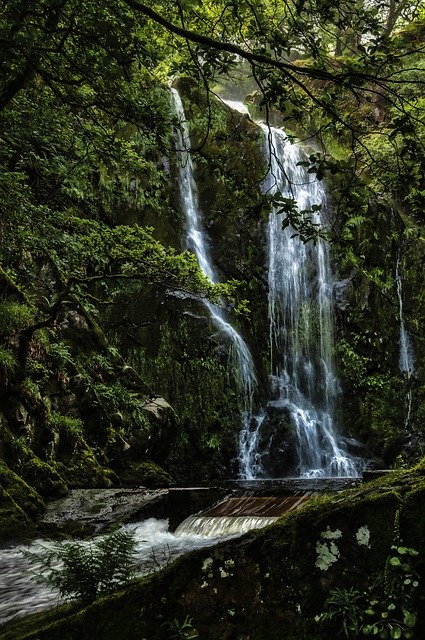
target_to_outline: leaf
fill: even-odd
[[[394,556],[390,558],[389,562],[392,566],[397,567],[401,566],[401,563],[399,558],[395,556]]]
[[[403,621],[406,626],[412,628],[416,625],[417,619],[416,615],[412,612],[406,611],[404,616],[404,620]]]

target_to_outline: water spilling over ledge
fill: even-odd
[[[251,420],[246,420],[239,439],[241,477],[247,479],[280,475],[291,461],[285,458],[286,440],[291,438],[290,429],[285,434],[284,423],[289,421],[295,437],[294,447],[297,454],[297,471],[301,477],[357,477],[364,467],[364,461],[349,454],[339,434],[335,419],[335,410],[340,389],[333,362],[333,321],[332,278],[328,244],[319,237],[314,244],[302,241],[294,228],[285,224],[285,215],[277,205],[271,207],[267,232],[270,340],[271,361],[270,366],[271,396],[266,408]],[[290,143],[284,131],[264,124],[260,124],[265,136],[265,154],[269,168],[263,186],[264,193],[293,200],[299,212],[306,211],[310,222],[320,229],[325,228],[326,193],[322,183],[312,177],[303,164],[307,157],[299,145]],[[248,113],[239,103],[225,102],[228,106],[242,113]],[[270,429],[270,412],[275,414],[275,428]]]

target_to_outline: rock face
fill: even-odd
[[[46,510],[38,521],[38,528],[44,533],[67,533],[73,535],[84,536],[97,534],[102,532],[116,522],[124,523],[150,517],[165,517],[166,510],[165,501],[168,493],[166,489],[149,490],[141,488],[139,489],[91,489],[71,490],[65,498],[49,503]]]
[[[360,590],[370,584],[371,575],[383,575],[393,542],[416,548],[419,560],[425,556],[425,465],[410,472],[398,472],[336,496],[318,498],[297,512],[289,514],[273,525],[235,540],[189,554],[156,575],[129,589],[77,613],[54,613],[43,618],[11,625],[3,630],[5,640],[20,639],[56,640],[63,637],[69,640],[141,640],[167,640],[185,622],[199,640],[325,640],[336,637],[340,629],[335,621],[330,628],[321,627],[315,618],[323,609],[323,602],[332,587],[349,588],[355,585]],[[423,636],[425,621],[423,606],[419,602],[417,623],[414,628],[418,638]],[[416,565],[420,582],[424,579],[423,565],[420,560]],[[395,603],[401,595],[394,593]]]

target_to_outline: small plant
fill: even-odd
[[[84,605],[90,604],[101,594],[109,593],[129,583],[134,577],[136,568],[135,561],[136,540],[131,532],[118,530],[94,542],[88,543],[68,542],[56,545],[51,549],[46,549],[44,553],[25,552],[25,556],[36,566],[37,573],[34,572],[34,578],[37,582],[46,584],[52,588],[57,589],[62,596],[69,599],[77,599]]]
[[[0,372],[3,376],[7,384],[12,376],[13,376],[17,369],[17,363],[16,359],[12,353],[8,350],[0,346]]]
[[[52,412],[49,418],[49,425],[53,428],[55,428],[64,433],[76,437],[81,437],[84,432],[84,425],[81,419],[77,418],[67,415],[59,414],[61,413]]]
[[[353,637],[357,637],[359,630],[360,618],[359,614],[360,606],[363,594],[355,588],[345,589],[334,588],[331,592],[325,603],[324,611],[318,618],[323,621],[334,621],[340,628],[338,635],[343,633],[348,638]]]
[[[24,328],[33,321],[33,310],[28,305],[13,301],[5,301],[0,303],[0,335],[5,336],[11,335]]]
[[[186,616],[182,623],[175,619],[170,623],[168,625],[170,632],[174,635],[170,635],[170,640],[196,640],[200,637],[197,631],[193,626],[193,619],[188,616]]]
[[[415,606],[415,598],[419,583],[419,578],[413,567],[413,560],[418,554],[417,550],[403,546],[399,539],[399,544],[394,544],[391,548],[391,553],[387,558],[384,570],[371,582],[363,593],[355,589],[333,589],[325,603],[324,612],[315,618],[319,622],[332,622],[339,627],[338,635],[343,634],[348,638],[353,639],[363,636],[372,636],[384,640],[393,640],[414,638],[414,631],[417,621],[417,612]]]
[[[173,559],[173,554],[171,549],[168,544],[159,549],[152,548],[146,559],[142,564],[141,569],[144,574],[151,574],[156,572],[172,563]]]

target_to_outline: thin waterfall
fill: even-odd
[[[202,225],[192,161],[190,153],[189,130],[182,102],[178,91],[172,88],[172,98],[174,110],[179,124],[176,128],[175,139],[176,150],[179,151],[179,161],[180,193],[187,226],[187,235],[189,247],[195,254],[202,272],[214,283],[218,283],[218,278],[212,264],[208,249],[206,235]],[[204,303],[207,308],[214,324],[228,340],[230,345],[230,353],[237,376],[241,394],[243,409],[243,423],[248,422],[252,407],[252,398],[257,385],[256,375],[253,360],[249,349],[243,338],[229,322],[223,309],[204,299]]]
[[[406,414],[404,424],[406,431],[410,422],[411,409],[412,405],[412,388],[410,382],[415,370],[415,360],[413,346],[410,336],[406,328],[405,324],[403,306],[403,290],[402,277],[400,269],[400,254],[398,251],[396,262],[395,280],[399,307],[399,367],[401,372],[406,375],[407,379],[406,410]]]
[[[355,477],[359,474],[358,462],[348,454],[335,427],[335,403],[340,391],[332,357],[334,339],[333,332],[332,277],[327,243],[319,238],[315,244],[302,242],[292,227],[282,228],[284,216],[275,208],[271,209],[268,226],[268,243],[269,263],[268,267],[271,374],[274,398],[270,403],[287,411],[295,431],[299,474],[305,477]],[[262,125],[266,138],[266,152],[269,163],[269,170],[263,186],[265,192],[271,194],[280,193],[284,197],[294,199],[300,212],[318,204],[326,205],[326,193],[321,183],[312,177],[299,163],[306,159],[300,147],[290,143],[282,130]],[[322,213],[314,210],[311,214],[311,221],[323,227]]]
[[[400,270],[400,256],[398,253],[396,263],[396,271],[395,275],[397,294],[399,305],[399,324],[400,328],[399,333],[400,337],[399,358],[399,369],[410,378],[414,372],[415,364],[415,360],[412,342],[410,337],[406,329],[405,324],[403,306],[403,301],[402,278]]]

